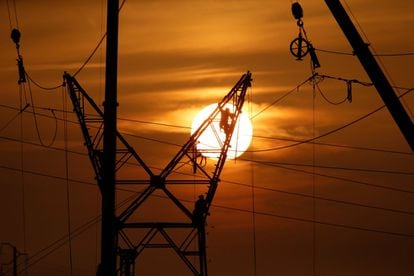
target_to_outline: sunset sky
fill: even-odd
[[[209,275],[242,275],[286,275],[414,275],[414,155],[386,108],[361,121],[316,141],[282,149],[277,148],[327,133],[371,112],[384,104],[374,87],[354,83],[352,88],[353,101],[332,106],[325,98],[338,103],[348,95],[346,82],[326,78],[318,83],[321,91],[313,90],[309,81],[294,89],[311,76],[309,56],[298,62],[289,52],[289,45],[298,34],[298,28],[290,10],[292,1],[248,0],[161,0],[141,1],[127,0],[120,13],[118,92],[118,127],[148,165],[154,168],[163,168],[189,137],[192,120],[201,109],[220,100],[248,69],[252,72],[253,81],[244,110],[253,118],[253,140],[247,151],[237,160],[228,160],[206,225]],[[52,117],[65,118],[62,109],[72,111],[71,103],[64,104],[63,88],[45,92],[32,84],[32,100],[27,86],[21,104],[31,104],[21,116],[15,47],[10,38],[10,29],[19,27],[22,35],[20,48],[28,74],[41,85],[49,87],[61,85],[63,72],[75,73],[95,47],[106,30],[106,0],[79,1],[16,0],[17,21],[12,0],[0,4],[0,242],[11,242],[35,260],[44,253],[39,251],[68,234],[68,198],[70,206],[71,230],[84,224],[100,214],[100,195],[94,180],[94,173],[87,156],[75,152],[87,153],[78,124],[67,123],[68,137],[64,136],[65,124]],[[375,54],[414,53],[414,2],[401,0],[346,0],[347,10]],[[352,53],[352,49],[323,0],[302,0],[304,28],[316,49]],[[73,275],[94,275],[99,258],[100,223],[72,239]],[[154,250],[142,253],[136,264],[137,275],[192,275],[172,250]],[[355,56],[316,51],[322,67],[316,70],[321,75],[371,82]],[[76,77],[79,82],[100,106],[104,97],[105,42],[88,64]],[[377,57],[395,87],[413,88],[414,55]],[[69,275],[69,245],[65,244],[29,268],[28,275]],[[206,187],[191,185],[177,191],[188,207]],[[156,198],[145,215],[165,212],[163,199]],[[414,96],[414,92],[405,95],[402,102],[413,120]],[[69,195],[67,190],[64,142],[68,145]],[[0,263],[10,261],[10,249],[5,247],[0,253]],[[39,140],[34,121],[32,102],[36,106]],[[118,191],[118,201],[130,196],[130,192]],[[72,122],[77,118],[71,112],[67,116]],[[280,97],[293,90],[291,94],[279,101]],[[400,95],[407,90],[396,89]]]

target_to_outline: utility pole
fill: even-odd
[[[116,179],[115,170],[116,155],[117,111],[117,84],[118,38],[118,26],[119,0],[107,0],[107,19],[106,62],[104,114],[103,153],[103,180],[101,189],[102,199],[101,261],[98,271],[98,276],[116,276],[116,265],[117,235],[115,211],[115,183]]]
[[[9,273],[7,273],[11,270],[6,270],[6,272],[3,272],[3,265],[11,265],[12,274],[10,275],[17,276],[18,274],[18,258],[21,256],[25,256],[26,258],[26,263],[28,254],[26,253],[22,253],[18,251],[17,247],[12,244],[8,242],[1,242],[0,245],[0,252],[2,252],[2,250],[3,246],[7,246],[11,248],[12,250],[12,259],[10,262],[4,263],[0,263],[0,275],[7,275],[5,274],[9,275]]]
[[[414,152],[414,124],[401,103],[398,97],[369,48],[368,44],[364,42],[342,5],[339,0],[325,0],[326,3],[345,35],[354,50],[354,53],[358,58],[377,90],[392,116],[394,120],[397,124],[409,145]]]
[[[18,252],[15,246],[13,246],[13,276],[17,276],[17,264]]]

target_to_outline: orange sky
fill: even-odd
[[[313,187],[317,196],[377,207],[414,212],[413,193],[384,189],[337,179],[342,178],[414,192],[414,157],[409,148],[387,110],[383,110],[357,124],[317,141],[321,143],[397,151],[402,153],[388,153],[322,145],[303,145],[282,150],[260,151],[291,144],[276,138],[305,139],[318,135],[339,127],[381,106],[382,101],[374,88],[353,85],[353,102],[335,106],[328,104],[318,92],[313,99],[312,86],[307,84],[253,119],[254,141],[242,159],[276,163],[273,167],[242,160],[227,161],[207,226],[209,272],[213,275],[254,275],[253,240],[253,218],[255,222],[257,275],[312,275],[315,253],[316,275],[413,275],[414,238],[396,236],[293,220],[285,217],[312,220],[315,205],[316,221],[414,235],[413,213],[404,214],[283,193],[288,192],[312,195]],[[196,113],[209,104],[219,101],[248,69],[253,73],[252,100],[246,103],[254,115],[310,76],[309,57],[298,63],[287,48],[299,31],[289,9],[292,1],[212,1],[167,0],[137,1],[128,0],[120,14],[119,61],[119,117],[189,127]],[[21,165],[27,171],[65,177],[65,152],[39,146],[32,113],[24,113],[0,133],[0,241],[8,241],[32,255],[67,233],[66,181],[20,172]],[[105,1],[26,1],[16,1],[19,27],[22,33],[21,49],[27,71],[37,81],[47,87],[62,83],[62,71],[75,72],[98,42],[105,29]],[[412,52],[414,43],[412,31],[414,5],[409,1],[346,0],[376,53]],[[118,127],[122,131],[136,136],[125,136],[148,164],[155,167],[163,167],[177,151],[178,147],[143,139],[138,136],[179,144],[185,143],[189,136],[189,129],[138,123],[119,120]],[[1,3],[0,48],[0,129],[18,112],[9,107],[19,107],[19,90],[17,84],[16,51],[11,41],[6,1]],[[316,48],[351,53],[351,48],[322,0],[302,0],[306,32]],[[99,214],[99,196],[96,186],[71,181],[70,186],[71,226],[75,228]],[[93,275],[99,258],[98,225],[77,237],[72,243],[74,275]],[[175,275],[187,275],[188,271],[176,256],[168,251],[147,251],[137,262],[137,275],[158,275],[176,271]],[[317,52],[322,66],[317,70],[320,74],[369,81],[356,57]],[[103,100],[105,48],[102,47],[79,76],[78,80],[99,105]],[[414,88],[412,74],[413,56],[380,58],[395,86]],[[29,269],[29,275],[69,275],[68,249],[67,244]],[[93,183],[94,174],[86,156],[69,153],[69,178]],[[62,90],[44,92],[32,86],[36,106],[62,110]],[[325,95],[337,102],[346,96],[346,83],[327,79],[319,84]],[[69,150],[86,152],[78,125],[69,124]],[[45,144],[50,142],[55,130],[55,119],[38,117],[40,133]],[[411,173],[402,174],[316,168],[312,177],[312,167],[285,165],[290,164],[312,165],[314,155],[316,165]],[[55,147],[64,148],[63,123],[58,120]],[[193,200],[203,189],[178,190],[182,199]],[[414,109],[414,93],[404,97],[404,104],[411,114]],[[255,210],[259,213],[252,216],[252,189],[229,181],[255,186]],[[163,208],[162,200],[155,198],[152,208]],[[8,258],[7,249],[0,257],[1,261]],[[37,110],[42,114],[53,115],[49,110]],[[125,192],[119,192],[120,199],[130,195]],[[24,242],[23,221],[26,225],[26,237]],[[26,141],[21,152],[20,138]],[[226,207],[242,209],[248,212],[231,210]],[[68,119],[76,120],[72,113]],[[19,131],[23,121],[23,134]]]

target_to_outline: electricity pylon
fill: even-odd
[[[125,185],[134,185],[142,188],[127,205],[118,208],[116,216],[116,231],[115,235],[117,258],[117,274],[123,276],[135,275],[135,262],[145,248],[167,248],[172,249],[195,275],[207,275],[206,238],[205,226],[207,217],[217,189],[230,146],[231,140],[244,103],[247,89],[251,84],[251,72],[246,72],[199,127],[166,166],[156,174],[141,158],[120,132],[116,132],[117,141],[116,160],[116,186]],[[88,94],[73,77],[65,72],[64,77],[76,115],[79,121],[82,133],[96,177],[97,183],[102,193],[103,177],[103,133],[104,125],[103,112]],[[149,200],[161,197],[169,200],[181,216],[178,221],[168,218],[157,218],[158,213],[167,213],[172,210],[166,208],[152,213],[153,218],[144,218],[140,212]],[[216,134],[220,147],[217,151],[217,159],[211,159],[215,164],[206,164],[205,158],[197,147],[199,138],[207,129],[211,129]],[[201,195],[194,205],[188,207],[188,201],[180,200],[174,188],[188,184],[206,186],[205,196]],[[223,120],[223,111],[230,105],[232,114]],[[192,177],[187,177],[183,169],[188,167],[192,168]],[[220,129],[216,126],[220,120]],[[221,129],[223,122],[226,128]]]

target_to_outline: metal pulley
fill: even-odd
[[[303,10],[301,6],[298,2],[294,2],[293,4],[292,2],[292,13],[294,17],[296,20],[300,20],[303,16]]]
[[[290,44],[290,51],[293,56],[297,58],[297,60],[302,60],[302,58],[306,56],[309,52],[310,46],[309,42],[305,39],[303,38],[301,33],[299,33],[299,36],[293,40]]]
[[[294,2],[293,4],[292,2],[292,6],[291,8],[293,16],[297,21],[297,25],[300,27],[304,26],[303,25],[303,20],[302,22],[303,14],[303,10],[301,6],[298,2]]]
[[[15,28],[11,30],[11,37],[12,41],[16,44],[17,53],[18,57],[16,61],[17,61],[18,72],[19,80],[18,78],[18,83],[19,85],[26,82],[26,73],[24,67],[23,58],[20,54],[19,47],[20,47],[19,43],[20,43],[21,34],[19,30]]]
[[[301,6],[298,2],[293,2],[291,8],[293,17],[297,20],[297,24],[299,28],[299,33],[298,37],[293,40],[290,44],[290,51],[293,56],[297,58],[297,60],[302,60],[309,52],[311,59],[313,69],[318,68],[321,66],[320,64],[314,48],[308,39],[306,32],[304,28],[304,24],[302,20],[303,16],[303,10]]]
[[[11,38],[14,43],[15,43],[17,48],[19,48],[19,46],[21,34],[19,30],[14,28],[11,32]]]

